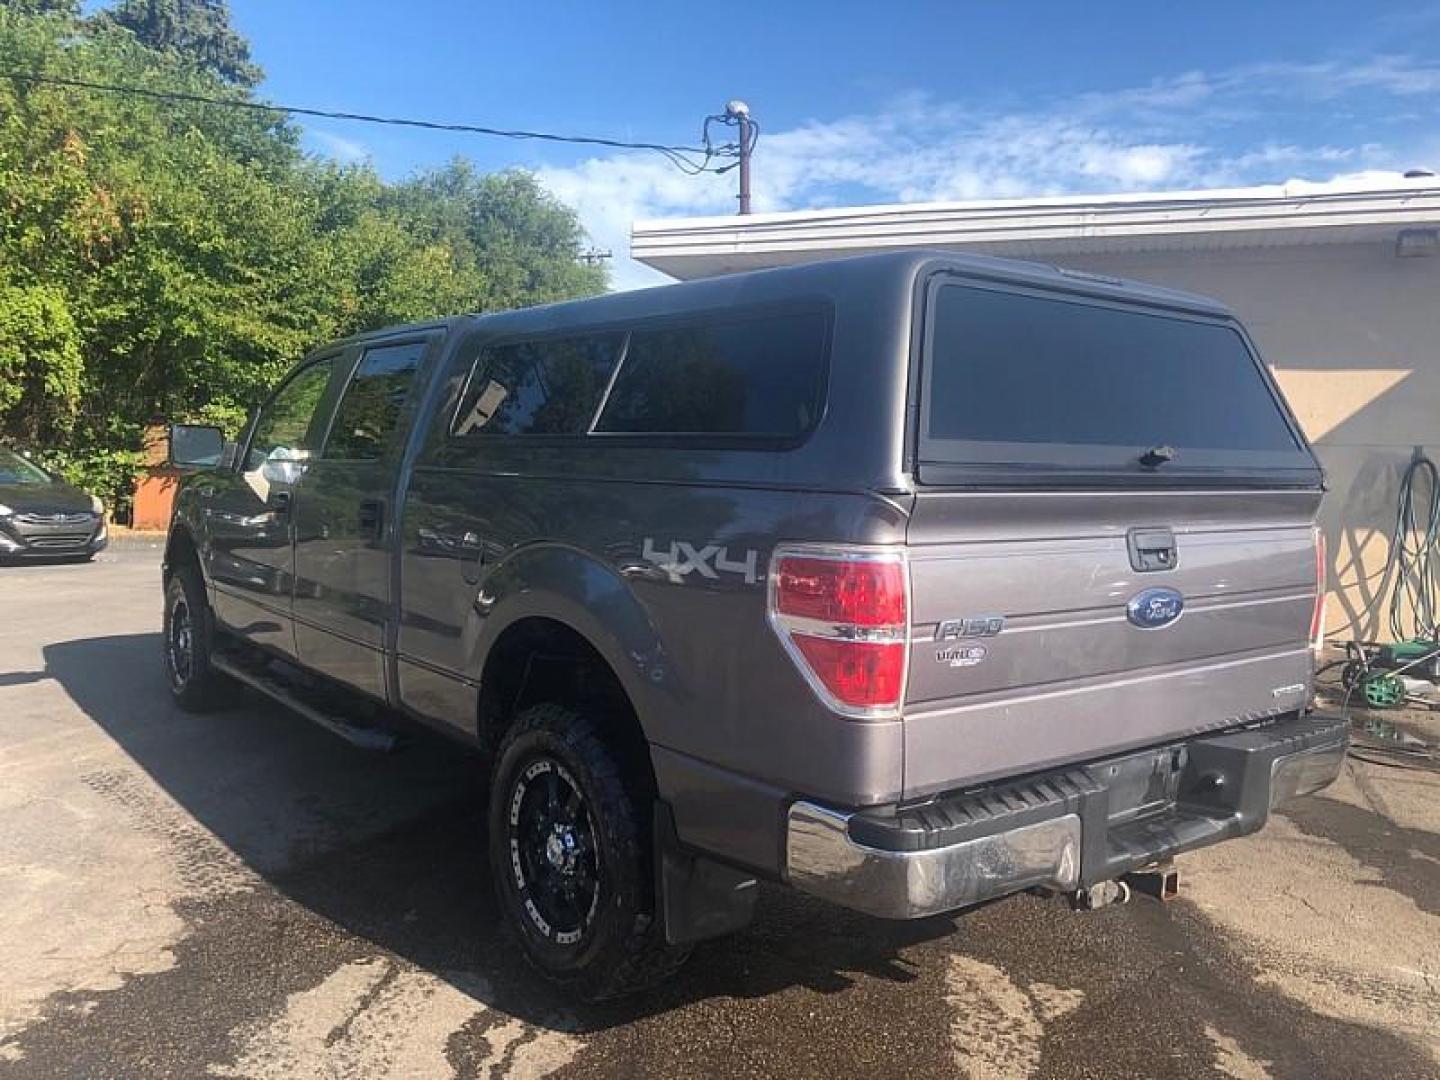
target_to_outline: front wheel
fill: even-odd
[[[547,704],[524,710],[503,740],[492,776],[489,817],[491,864],[500,908],[531,963],[546,977],[585,1001],[597,1001],[642,989],[668,976],[684,962],[689,949],[667,945],[656,909],[651,827],[652,786],[644,756],[616,744],[601,719],[566,706]]]
[[[211,666],[211,625],[203,581],[194,569],[183,565],[166,582],[163,626],[165,670],[173,697],[183,709],[198,712],[213,709],[218,702],[223,676]]]

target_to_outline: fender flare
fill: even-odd
[[[557,621],[579,634],[597,651],[615,673],[645,728],[645,719],[657,699],[676,698],[681,692],[674,665],[670,662],[653,621],[622,575],[609,565],[579,548],[557,544],[534,544],[518,549],[483,575],[462,632],[467,671],[478,683],[494,646],[509,627],[524,619],[538,617]]]
[[[208,576],[205,572],[204,563],[199,540],[188,520],[176,513],[172,518],[167,534],[162,556],[162,572],[167,578],[175,569],[177,554],[182,547],[188,547],[193,553],[204,584],[209,587]]]

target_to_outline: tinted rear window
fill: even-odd
[[[606,334],[516,342],[487,348],[479,355],[454,421],[453,434],[459,436],[483,434],[528,435],[584,434],[588,428],[618,359],[622,334]]]
[[[1241,334],[1225,323],[1148,313],[1135,309],[948,284],[937,291],[927,360],[922,459],[937,462],[1092,468],[1138,467],[1137,457],[1150,447],[1169,446],[1177,452],[1165,471],[1253,465],[1311,466]]]
[[[340,403],[323,455],[326,459],[373,460],[380,457],[398,425],[401,412],[410,392],[426,348],[425,341],[370,348],[365,353]]]
[[[635,331],[596,430],[604,433],[625,433],[746,436],[789,438],[808,431],[818,418],[822,402],[829,319],[820,310],[764,316],[672,328]]]

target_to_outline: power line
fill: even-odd
[[[707,117],[700,147],[630,141],[477,125],[273,104],[122,84],[113,84],[40,73],[0,70],[0,76],[17,82],[66,87],[166,101],[209,105],[254,111],[498,137],[516,140],[547,142],[653,152],[660,154],[683,172],[694,175],[709,171],[723,172],[735,166],[713,167],[710,163],[717,158],[737,158],[741,148],[733,144],[713,145],[709,135],[709,124],[720,117]]]

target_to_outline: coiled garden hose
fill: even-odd
[[[1420,639],[1434,642],[1439,636],[1440,594],[1440,472],[1432,460],[1417,450],[1401,479],[1398,511],[1382,582],[1390,583],[1389,628],[1395,642]],[[1411,626],[1407,632],[1406,611],[1410,613]]]
[[[1418,448],[1401,478],[1396,519],[1381,585],[1390,589],[1388,610],[1389,628],[1394,641],[1423,647],[1399,667],[1376,668],[1372,662],[1382,646],[1369,642],[1353,641],[1345,643],[1346,658],[1323,665],[1316,674],[1317,678],[1338,667],[1342,667],[1341,684],[1345,691],[1340,714],[1349,719],[1351,699],[1358,691],[1372,709],[1403,704],[1406,698],[1402,676],[1407,671],[1433,661],[1440,650],[1440,468]],[[1379,736],[1375,727],[1356,727],[1352,718],[1350,757],[1375,765],[1440,773],[1440,746],[1409,736],[1404,742]]]

